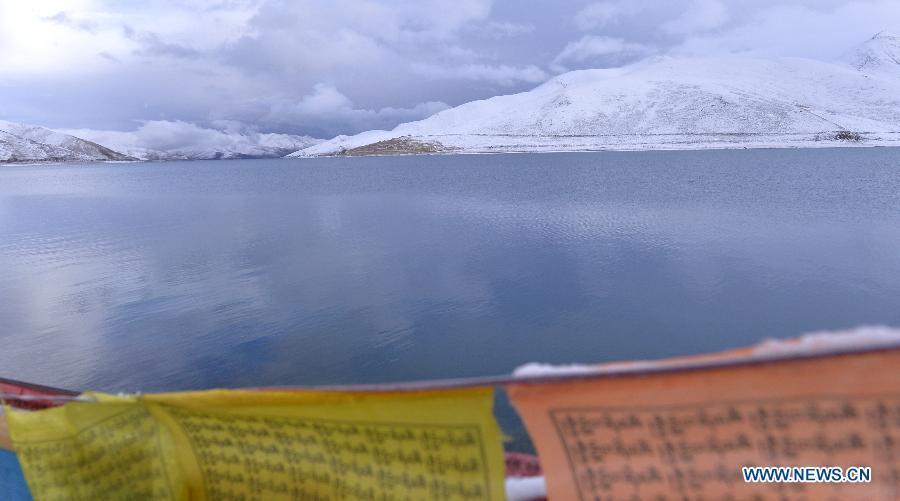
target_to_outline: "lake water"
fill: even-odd
[[[0,167],[0,376],[77,389],[153,391],[218,387],[360,383],[503,374],[526,362],[595,362],[689,354],[744,345],[766,338],[867,324],[900,324],[900,149],[823,149],[306,159]]]

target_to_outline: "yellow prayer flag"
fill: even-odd
[[[30,487],[36,499],[232,499],[255,500],[300,499],[503,499],[504,473],[500,434],[492,414],[492,389],[476,389],[414,392],[217,391],[163,394],[130,397],[97,396],[100,402],[72,402],[61,407],[35,412],[7,411],[10,431]]]

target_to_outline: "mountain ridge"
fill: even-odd
[[[892,71],[900,74],[900,35],[882,31],[860,45],[838,60],[844,62],[861,71]]]
[[[0,121],[0,162],[4,163],[23,162],[56,162],[79,161],[123,161],[136,160],[134,158],[91,141],[42,127],[28,125],[5,121]]]
[[[293,157],[310,156],[406,153],[398,142],[415,146],[409,153],[553,151],[574,151],[616,149],[686,149],[732,147],[769,147],[900,144],[900,70],[900,37],[883,32],[849,52],[849,56],[830,62],[798,58],[763,59],[736,55],[685,58],[661,55],[623,68],[575,71],[561,74],[527,92],[474,101],[445,110],[420,121],[402,124],[390,131],[369,131],[353,136],[340,136],[289,155]]]
[[[102,131],[88,129],[56,130],[43,127],[0,120],[0,163],[69,162],[207,160],[254,158],[279,158],[301,148],[316,144],[322,140],[305,136],[271,133],[228,133],[214,129],[202,129],[191,124],[178,123],[180,127],[189,127],[186,131],[174,131],[176,137],[182,132],[188,135],[198,130],[214,138],[213,144],[195,144],[164,149],[144,147],[136,132]]]
[[[276,133],[263,133],[252,130],[224,130],[200,127],[191,123],[176,121],[148,121],[136,130],[131,132],[82,129],[74,129],[65,131],[81,137],[86,137],[103,144],[107,144],[140,160],[159,161],[186,160],[207,160],[257,158],[279,158],[299,149],[316,144],[322,140],[306,136]]]

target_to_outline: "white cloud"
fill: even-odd
[[[512,85],[518,82],[539,83],[547,80],[547,72],[534,65],[521,66],[501,65],[493,65],[472,63],[454,66],[431,64],[415,64],[412,69],[417,74],[432,78],[468,80],[479,80],[488,81],[507,86]]]
[[[48,16],[43,20],[54,22],[67,27],[88,32],[89,33],[93,34],[99,29],[96,21],[89,19],[83,19],[75,18],[65,11],[61,11],[52,16]]]
[[[210,12],[213,2],[190,2],[174,4],[149,0],[138,5],[111,5],[101,0],[61,0],[19,1],[0,1],[0,67],[11,73],[57,74],[61,71],[103,70],[105,61],[97,55],[104,54],[120,60],[127,60],[141,54],[142,47],[147,44],[160,44],[200,51],[211,50],[234,41],[245,34],[248,21],[255,13],[259,2],[235,0],[228,3],[228,9]]]
[[[135,146],[167,151],[200,145],[212,148],[223,148],[231,143],[231,134],[218,130],[200,127],[194,124],[180,121],[149,121],[140,126],[133,135],[133,140],[136,142]]]
[[[832,9],[827,9],[798,5],[776,5],[756,12],[735,26],[722,30],[688,36],[682,43],[671,50],[674,55],[701,55],[741,52],[759,56],[788,56],[807,57],[826,60],[836,58],[883,29],[894,31],[900,30],[900,3],[895,0],[874,0],[844,4]]]
[[[581,30],[585,31],[593,29],[603,28],[623,17],[633,15],[639,12],[642,8],[640,2],[615,2],[605,1],[592,3],[583,8],[575,15],[574,20],[575,25]]]
[[[98,61],[92,56],[100,51],[117,52],[123,50],[126,45],[119,37],[96,32],[99,15],[92,15],[89,8],[92,2],[47,0],[39,2],[0,1],[0,66],[6,75],[17,74],[40,74],[46,72],[65,73],[84,69],[85,65],[96,66]],[[81,13],[69,13],[64,9],[78,9]],[[91,26],[91,30],[79,28],[79,25]]]
[[[479,26],[473,26],[473,31],[485,37],[498,39],[514,37],[534,32],[535,28],[534,24],[526,24],[492,21]]]
[[[157,121],[144,122],[134,131],[115,131],[84,129],[66,129],[62,132],[93,141],[118,151],[142,157],[149,151],[172,153],[188,151],[195,152],[232,152],[250,154],[259,153],[268,148],[291,150],[295,145],[304,144],[303,138],[286,134],[266,133],[259,133],[252,127],[237,122],[221,121],[215,123],[219,128],[202,127],[196,124],[182,121]]]
[[[661,24],[661,30],[669,34],[682,35],[711,30],[719,27],[725,24],[729,18],[727,7],[720,0],[693,0],[686,9],[676,18]]]
[[[551,66],[556,71],[566,71],[565,63],[584,63],[603,56],[637,57],[644,56],[652,52],[651,48],[642,44],[627,42],[621,38],[587,35],[575,41],[568,43],[559,54],[555,57]]]
[[[422,119],[449,107],[443,102],[424,102],[408,108],[396,107],[385,107],[378,109],[368,109],[355,107],[352,101],[332,85],[319,83],[313,86],[313,91],[296,101],[280,100],[267,103],[268,112],[259,121],[275,124],[308,124],[330,132],[323,135],[327,137],[337,134],[337,125],[341,124],[346,128],[356,131],[375,129],[392,128],[398,123]]]
[[[458,45],[458,35],[464,27],[485,21],[490,11],[491,0],[399,0],[388,2],[369,0],[298,0],[293,2],[265,2],[249,22],[250,32],[241,38],[231,47],[223,47],[223,51],[233,64],[251,64],[255,62],[271,62],[288,71],[311,70],[325,70],[353,65],[359,70],[389,64],[393,66],[402,65],[403,59],[423,50],[429,51]]]
[[[298,113],[306,115],[321,115],[327,113],[331,113],[338,112],[352,108],[352,104],[351,100],[337,90],[334,86],[321,83],[315,85],[312,93],[305,96],[294,106],[294,110]]]

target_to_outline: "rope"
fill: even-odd
[[[310,390],[321,391],[411,391],[460,388],[483,386],[502,387],[510,385],[526,385],[567,382],[596,379],[618,378],[627,376],[691,372],[715,368],[757,366],[781,362],[889,351],[900,349],[900,343],[893,341],[854,348],[838,347],[809,352],[768,354],[696,360],[684,360],[671,363],[644,363],[607,366],[584,372],[570,372],[548,373],[524,376],[495,376],[394,383],[351,385],[330,385],[314,387],[268,387],[244,388],[244,390],[285,391]],[[98,402],[95,398],[82,396],[67,390],[59,390],[61,394],[24,395],[0,392],[0,401],[41,402],[67,402],[71,401]],[[1,378],[0,383],[16,383]]]
[[[4,393],[0,392],[0,402],[13,401],[41,401],[64,402],[75,401],[96,402],[96,398],[80,395],[73,396],[67,395],[36,395],[20,394]]]

